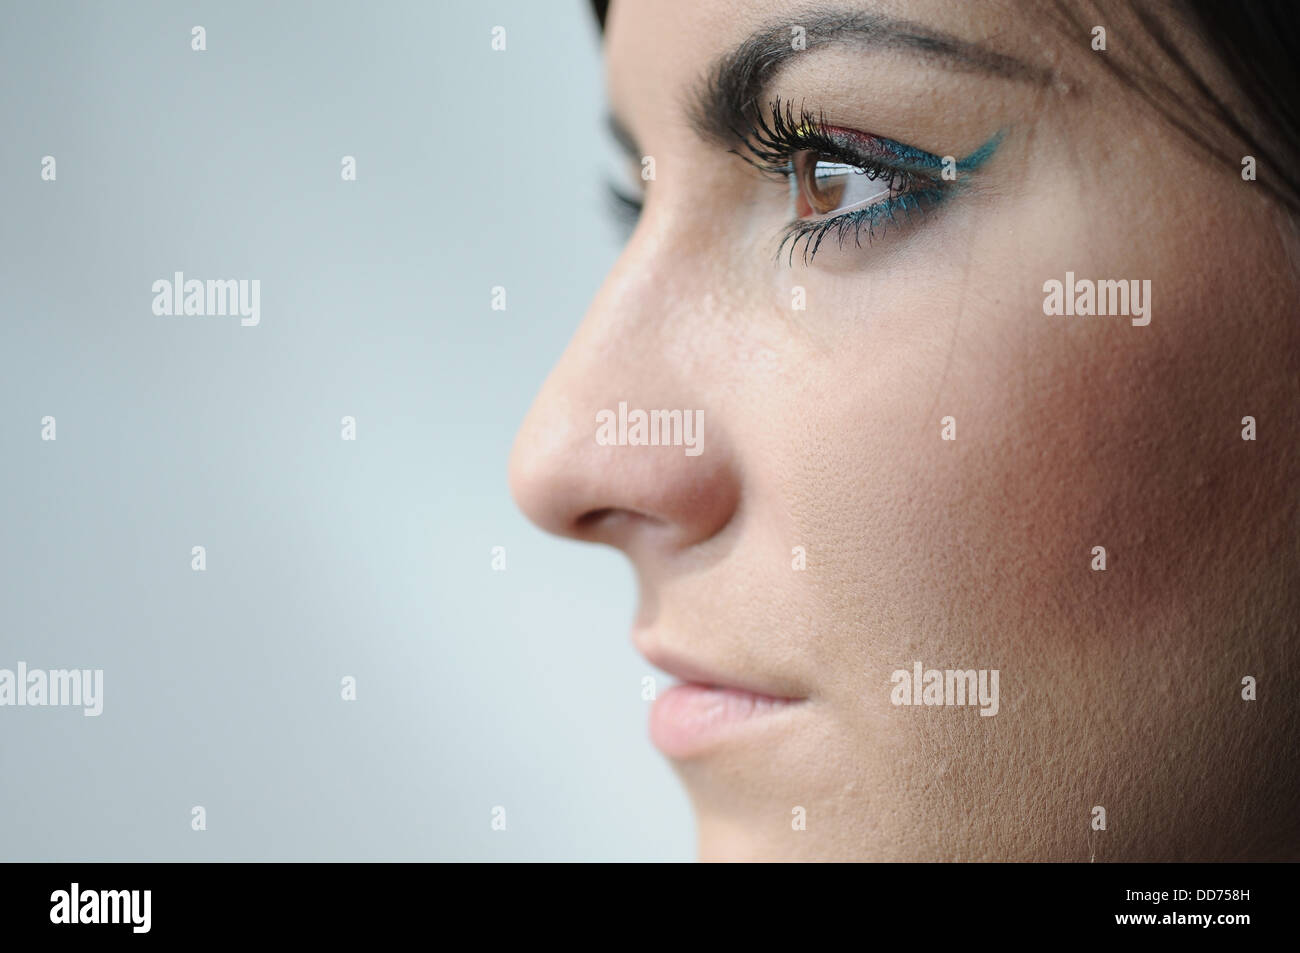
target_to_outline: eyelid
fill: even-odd
[[[830,124],[820,115],[814,116],[802,106],[797,116],[792,104],[775,100],[771,105],[770,117],[763,114],[756,116],[754,128],[742,139],[748,155],[738,153],[748,162],[763,171],[777,175],[787,175],[792,155],[807,150],[880,174],[889,171],[933,178],[943,165],[943,158],[888,138]]]
[[[974,171],[992,156],[1005,136],[1005,130],[1000,130],[976,149],[961,159],[950,156],[940,156],[886,137],[864,133],[838,126],[822,125],[821,134],[834,143],[845,142],[851,152],[901,171],[936,177],[943,171],[945,160],[951,160],[954,171],[958,173]]]
[[[823,126],[820,135],[849,154],[867,162],[881,165],[894,170],[924,175],[934,175],[942,170],[943,158],[913,147],[882,137],[833,126]]]

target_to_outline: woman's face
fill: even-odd
[[[1147,35],[1130,18],[1104,19],[1106,51],[1033,5],[919,0],[827,6],[754,0],[617,0],[607,23],[608,96],[645,189],[637,228],[523,425],[512,461],[512,487],[523,509],[546,530],[620,547],[636,565],[642,594],[632,638],[650,663],[688,683],[656,699],[650,732],[688,786],[704,859],[1202,859],[1296,853],[1291,739],[1297,724],[1289,651],[1297,629],[1297,304],[1286,237],[1254,181],[1203,157],[1106,70],[1105,57],[1158,65]],[[694,444],[646,446],[618,432],[619,408],[703,413]],[[1049,314],[1051,281],[1075,304],[1083,282],[1123,281],[1132,294],[1124,315]],[[913,691],[916,668],[988,673],[975,704],[927,704],[957,696]],[[1257,679],[1257,701],[1242,699],[1244,677]],[[796,169],[794,197],[781,161]],[[753,101],[748,118],[727,107]]]

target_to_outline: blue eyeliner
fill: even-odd
[[[826,126],[822,134],[833,141],[844,139],[852,146],[851,152],[863,152],[863,158],[883,159],[888,160],[890,167],[902,171],[911,171],[927,173],[941,173],[943,168],[943,157],[882,137],[861,134]],[[977,169],[989,160],[996,151],[1005,136],[1005,130],[1001,130],[974,151],[953,163],[957,172],[969,172]]]

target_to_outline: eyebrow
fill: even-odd
[[[822,13],[796,19],[756,32],[714,63],[704,83],[694,91],[689,110],[690,124],[704,140],[727,145],[744,136],[740,131],[753,123],[759,107],[758,98],[784,64],[819,47],[848,46],[863,50],[897,50],[919,60],[961,72],[976,73],[1009,81],[1048,85],[1054,77],[1051,70],[1040,68],[959,37],[910,22],[876,14],[859,13]],[[792,45],[794,26],[804,29],[805,48],[797,51]]]

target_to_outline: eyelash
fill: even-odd
[[[788,226],[776,251],[777,259],[788,244],[790,265],[797,247],[802,241],[804,265],[811,264],[826,237],[832,234],[840,247],[851,239],[860,248],[864,234],[869,243],[882,237],[888,225],[900,225],[899,212],[909,221],[912,213],[923,214],[948,195],[939,178],[906,167],[902,161],[894,165],[860,153],[835,136],[822,117],[802,108],[796,116],[792,105],[775,99],[767,116],[759,115],[752,130],[741,136],[745,152],[735,153],[763,173],[789,181],[794,174],[793,160],[796,153],[810,151],[825,159],[852,165],[872,179],[885,179],[890,187],[890,197],[873,205],[821,219],[796,220]],[[937,160],[927,154],[915,153],[927,165]],[[878,139],[884,149],[897,145]],[[907,147],[897,147],[913,154]]]

